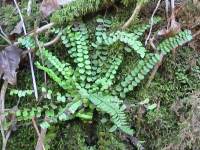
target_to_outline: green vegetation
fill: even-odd
[[[27,30],[32,31],[39,23],[43,24],[43,19],[54,23],[54,27],[42,33],[25,36],[18,35],[14,38],[20,48],[33,50],[34,58],[34,66],[39,96],[39,101],[35,100],[30,71],[27,64],[22,63],[18,71],[18,86],[7,86],[9,91],[6,95],[4,119],[1,123],[5,132],[12,128],[12,132],[7,144],[7,149],[34,149],[39,139],[34,122],[38,125],[39,130],[47,130],[44,136],[44,146],[46,150],[59,149],[103,150],[116,149],[122,150],[127,149],[165,149],[174,147],[178,149],[199,149],[198,127],[194,129],[198,132],[193,131],[194,122],[198,122],[198,90],[200,86],[200,62],[199,58],[200,54],[184,44],[192,40],[193,36],[191,31],[183,28],[179,33],[161,36],[157,35],[164,23],[162,17],[154,17],[153,22],[149,21],[141,16],[136,16],[136,20],[127,29],[121,28],[132,12],[132,6],[137,7],[137,3],[148,4],[154,4],[150,1],[138,0],[133,1],[127,0],[76,0],[56,10],[46,19],[39,17],[38,9],[39,5],[33,2],[33,18],[27,16],[26,11],[22,10],[26,23],[28,20]],[[0,19],[3,18],[4,26],[8,26],[4,32],[9,33],[19,20],[19,17],[5,15],[2,13],[12,10],[15,6],[9,5],[0,10]],[[146,86],[150,74],[158,63],[162,63],[150,84]],[[152,27],[152,38],[149,45],[143,45],[144,41],[147,37],[146,32]],[[44,44],[57,36],[60,39],[47,48]],[[21,1],[20,7],[26,8],[27,2]],[[15,121],[14,127],[11,120],[14,115]],[[6,42],[0,38],[0,45]],[[188,140],[186,134],[190,135]]]

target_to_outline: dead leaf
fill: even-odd
[[[22,50],[18,48],[15,46],[9,46],[4,49],[4,50],[0,52],[0,78],[1,78],[3,74],[3,79],[8,81],[8,83],[12,84],[10,85],[15,85],[17,80],[17,75],[16,71],[18,68],[20,61],[20,57]]]
[[[45,18],[46,17],[48,16],[53,12],[59,8],[61,7],[59,6],[65,5],[73,1],[74,0],[43,0],[40,7],[40,10]]]
[[[21,21],[19,22],[18,22],[14,29],[11,31],[10,35],[17,34],[21,34],[23,30],[23,22]]]
[[[40,7],[40,10],[44,16],[45,17],[49,16],[50,14],[59,8],[59,6],[57,0],[43,0]]]
[[[176,22],[175,20],[171,20],[171,24],[169,28],[170,29],[165,29],[165,28],[160,30],[158,33],[159,36],[170,37],[175,35],[181,31],[181,27],[180,23]]]
[[[173,32],[175,34],[179,33],[181,30],[181,24],[176,21],[177,20],[172,19],[171,21],[171,25],[170,28],[171,32]]]

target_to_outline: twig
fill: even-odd
[[[156,7],[153,12],[152,16],[151,17],[151,25],[150,30],[145,42],[145,45],[147,45],[147,43],[151,35],[153,26],[153,22],[154,22],[153,18],[156,12],[160,5],[161,1],[162,0],[159,0]]]
[[[29,0],[28,2],[27,11],[27,15],[30,16],[31,12],[31,10],[32,0]]]
[[[12,44],[10,40],[9,40],[1,34],[0,33],[0,37],[2,37],[10,46]]]
[[[37,34],[42,33],[44,31],[49,29],[54,26],[54,23],[50,23],[48,24],[43,26],[37,29],[32,31],[28,34],[25,36],[33,36]],[[19,42],[15,42],[14,45],[19,45]]]
[[[193,36],[193,40],[196,36],[200,35],[200,30],[199,30],[194,34],[193,34],[192,38]]]
[[[127,22],[123,25],[122,29],[124,29],[128,28],[135,19],[139,13],[144,3],[145,2],[139,1],[138,1],[134,10],[131,17],[129,18]]]
[[[54,39],[44,44],[44,47],[47,47],[52,45],[59,41],[59,40],[61,36],[61,34],[58,34]]]
[[[42,150],[45,150],[44,144],[40,133],[38,127],[34,118],[32,118],[32,122],[38,136],[38,142],[40,143],[40,147],[42,147]],[[39,149],[38,148],[38,150],[39,150]]]
[[[165,0],[165,8],[166,16],[166,20],[168,20],[169,16],[169,0]]]
[[[8,39],[10,39],[8,37],[4,32],[1,26],[0,27],[0,31],[3,36]]]
[[[12,43],[9,39],[8,37],[4,32],[1,26],[0,27],[0,33],[1,31],[0,35],[10,46]]]
[[[43,47],[48,47],[54,44],[60,40],[61,35],[57,35],[54,39],[46,43],[44,43]],[[21,55],[23,57],[25,57],[29,52],[33,52],[37,49],[28,49],[30,50],[23,51]],[[37,44],[37,41],[36,42]],[[40,48],[39,47],[39,49],[40,49]]]
[[[32,79],[35,96],[37,102],[38,100],[38,94],[36,82],[34,71],[32,57],[30,51],[28,54],[30,66],[31,68]],[[16,1],[17,0],[13,0],[18,11],[20,18],[22,22],[22,27],[25,35],[27,35],[26,28],[25,27],[24,20],[21,13],[20,9]],[[29,47],[28,50],[30,50]]]
[[[1,89],[0,98],[0,128],[2,136],[2,150],[6,150],[6,147],[9,136],[7,136],[4,130],[3,123],[5,118],[4,114],[5,108],[5,96],[8,85],[8,81],[4,81],[4,82]]]
[[[4,81],[4,82],[1,89],[1,91],[0,95],[1,93],[0,98],[0,113],[3,114],[4,113],[5,109],[5,96],[8,84],[8,81]],[[3,116],[2,118],[3,115],[0,117],[0,120],[3,120],[4,118]]]
[[[45,149],[44,145],[41,145],[40,142],[41,140],[43,143],[47,130],[48,129],[45,129],[41,128],[40,136],[41,138],[42,139],[38,139],[37,144],[35,150],[43,150],[41,149],[45,150]]]
[[[170,20],[175,20],[175,5],[174,0],[171,0],[171,14],[172,12],[171,17],[172,19]]]

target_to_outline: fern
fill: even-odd
[[[165,40],[157,46],[158,52],[156,53],[149,53],[142,43],[139,39],[141,36],[150,25],[143,25],[133,30],[132,32],[118,31],[108,33],[108,30],[111,24],[108,20],[98,19],[97,20],[98,25],[95,32],[95,36],[90,36],[88,30],[84,24],[78,23],[66,27],[62,34],[62,41],[65,46],[68,53],[74,61],[75,65],[72,66],[68,63],[61,62],[57,57],[52,55],[52,53],[45,49],[37,53],[38,57],[43,60],[43,65],[36,61],[37,68],[45,72],[61,87],[69,94],[67,98],[58,92],[57,95],[57,103],[55,104],[56,108],[49,108],[52,106],[46,106],[41,108],[50,119],[50,122],[56,122],[57,120],[64,121],[77,117],[83,120],[91,120],[93,116],[93,111],[95,108],[109,114],[114,125],[111,129],[111,132],[118,128],[128,134],[132,135],[133,131],[127,124],[125,114],[124,112],[125,108],[119,98],[125,98],[127,93],[133,90],[146,76],[160,59],[160,53],[166,54],[168,52],[179,45],[181,45],[185,42],[191,40],[191,33],[187,30],[180,33],[174,37]],[[124,59],[124,53],[128,51],[130,53],[136,52],[138,61],[129,73],[120,79],[117,74]],[[23,116],[27,119],[34,115],[32,111],[25,110]],[[41,126],[45,127],[49,126],[48,122],[44,122]],[[110,52],[111,47],[115,49],[114,54]],[[72,99],[67,102],[66,98]],[[159,20],[158,18],[155,22],[156,24]]]
[[[102,111],[106,112],[107,113],[111,116],[111,121],[114,122],[115,126],[117,127],[126,133],[130,135],[134,134],[133,133],[133,130],[129,128],[128,123],[126,121],[126,116],[124,112],[124,111],[126,107],[123,104],[122,106],[122,101],[121,101],[116,97],[111,96],[107,95],[105,96],[101,94],[90,94],[88,98],[94,105]]]
[[[112,61],[112,63],[110,67],[107,72],[106,72],[104,77],[102,78],[97,79],[93,85],[92,89],[93,87],[93,89],[102,91],[109,90],[107,89],[113,85],[113,81],[115,78],[115,76],[121,63],[122,63],[122,57],[119,56],[119,57],[114,58]],[[101,87],[100,89],[97,87]]]
[[[26,97],[33,94],[33,90],[20,90],[12,89],[10,92],[11,97],[12,96],[16,95],[20,98],[21,97]]]
[[[91,72],[92,67],[91,66],[91,62],[89,58],[89,51],[88,42],[89,44],[87,29],[84,24],[77,24],[76,26],[72,27],[68,27],[65,32],[67,34],[62,36],[63,43],[64,43],[67,48],[69,48],[68,52],[73,59],[74,57],[74,61],[77,65],[77,71],[78,71],[80,75],[81,83],[82,87],[85,87],[86,80],[87,82],[91,82],[92,80],[91,76],[92,74],[92,70]]]
[[[124,98],[126,93],[127,93],[133,90],[133,88],[137,86],[145,77],[147,74],[154,66],[160,59],[160,56],[157,54],[149,54],[143,59],[145,60],[140,60],[133,69],[130,74],[127,75],[122,82],[119,83],[116,87],[115,91],[113,91],[113,94],[120,93],[120,97]]]
[[[64,63],[60,62],[60,60],[56,57],[51,54],[48,50],[44,49],[42,50],[37,52],[36,55],[40,57],[44,62],[44,65],[49,66],[47,67],[42,65],[38,62],[35,63],[37,67],[38,68],[46,72],[59,86],[66,90],[73,91],[76,87],[76,82],[73,76],[74,72],[74,71],[68,63]]]
[[[191,31],[187,30],[180,32],[176,35],[173,37],[169,37],[171,38],[166,39],[158,45],[157,49],[164,54],[167,54],[171,50],[177,47],[182,45],[186,42],[191,40],[192,38],[192,36]]]

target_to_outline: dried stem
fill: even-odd
[[[5,119],[4,113],[5,109],[5,96],[7,89],[8,85],[8,81],[4,81],[4,82],[1,89],[0,98],[0,128],[2,136],[2,150],[6,150],[6,147],[7,143],[10,133],[6,135],[3,125],[3,123]]]
[[[153,12],[152,16],[151,17],[151,25],[150,30],[145,42],[145,45],[147,45],[147,43],[151,35],[153,26],[153,22],[154,22],[153,18],[159,7],[161,2],[161,0],[159,0],[156,7]]]
[[[0,27],[0,37],[2,37],[10,46],[12,43],[9,39],[8,37],[4,32],[1,26]]]
[[[50,23],[48,24],[43,26],[37,29],[32,31],[28,34],[25,36],[33,36],[43,32],[44,31],[49,29],[54,26],[54,23]],[[14,45],[19,45],[19,42],[15,42]]]
[[[59,40],[61,36],[61,34],[58,34],[54,39],[44,44],[44,47],[47,47],[52,45],[59,41]]]
[[[39,131],[37,124],[34,117],[33,119],[32,117],[32,122],[38,136],[38,142],[40,146],[39,147],[41,148],[36,150],[41,150],[39,149],[44,150],[45,150],[43,139]]]
[[[138,1],[134,10],[131,16],[128,20],[123,26],[122,29],[124,29],[128,28],[131,24],[131,22],[132,24],[139,13],[143,5],[143,2],[142,1]]]

